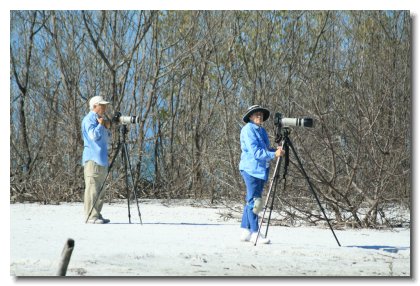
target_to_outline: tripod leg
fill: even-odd
[[[140,222],[142,225],[142,220],[140,210],[139,203],[136,190],[136,186],[134,180],[133,174],[132,172],[131,163],[129,159],[129,156],[128,151],[126,146],[125,145],[124,151],[126,159],[128,163],[128,170],[129,170],[132,181],[133,187],[133,192],[136,202],[138,212],[139,220],[140,218]]]
[[[286,178],[289,162],[289,148],[287,143],[284,139],[282,146],[282,148],[285,152],[283,156],[284,160],[284,167],[282,180],[284,181],[283,190],[287,189],[286,188]],[[270,211],[268,219],[266,231],[265,235],[267,238],[268,232],[268,228],[271,218],[272,211],[273,209],[275,196],[277,184],[278,182],[278,174],[275,178],[275,180],[274,191],[271,202]]]
[[[278,179],[277,176],[274,183],[273,192],[273,193],[271,197],[271,203],[269,209],[269,213],[267,221],[266,229],[265,233],[265,237],[267,237],[268,233],[268,230],[271,219],[272,212],[274,204],[275,195],[277,187],[277,183]]]
[[[278,175],[281,164],[282,157],[278,157],[272,179],[271,180],[269,190],[267,194],[266,202],[264,208],[263,214],[261,218],[261,221],[259,225],[258,232],[256,240],[254,244],[254,246],[256,246],[261,230],[264,220],[264,219],[268,204],[273,188],[275,189],[277,182]],[[266,227],[266,233],[268,232],[269,222],[269,220]],[[271,218],[272,207],[270,209],[270,216]],[[274,191],[273,193],[273,198],[274,196]]]
[[[128,212],[129,223],[131,224],[131,220],[130,203],[130,199],[129,184],[127,168],[127,162],[129,158],[127,158],[127,148],[125,143],[123,143],[122,160],[123,160],[125,176],[125,183],[127,196],[127,200]]]
[[[338,245],[338,246],[342,247],[341,246],[336,236],[328,218],[323,208],[315,191],[314,190],[307,174],[303,167],[303,166],[299,158],[291,141],[288,138],[286,139],[288,144],[291,148],[296,158],[303,175],[304,175],[307,182],[308,186],[315,198],[327,222],[331,231],[332,231],[334,237]]]
[[[87,223],[98,200],[102,192],[109,175],[111,171],[111,169],[119,152],[121,148],[121,143],[119,143],[115,154],[108,168],[108,171],[104,181],[101,186],[100,190],[97,195],[94,202],[86,219],[85,223]]]

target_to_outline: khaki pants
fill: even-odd
[[[84,168],[85,189],[84,200],[84,205],[85,217],[87,218],[98,195],[100,191],[100,189],[106,178],[107,172],[107,168],[97,164],[93,161],[86,161]],[[97,219],[102,217],[101,212],[104,203],[105,185],[96,203],[89,218],[90,219]]]

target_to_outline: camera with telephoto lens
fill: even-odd
[[[113,115],[112,121],[113,123],[126,124],[124,125],[131,124],[138,124],[140,119],[139,117],[135,116],[122,116],[120,112],[115,112],[114,117]]]
[[[313,119],[308,117],[300,118],[283,118],[281,113],[276,113],[275,116],[274,120],[274,124],[280,128],[295,127],[313,127]]]

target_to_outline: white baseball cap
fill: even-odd
[[[90,99],[89,104],[90,110],[93,110],[95,105],[100,104],[109,104],[110,102],[104,100],[102,96],[95,96]]]

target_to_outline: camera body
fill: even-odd
[[[140,119],[139,117],[135,116],[122,116],[120,112],[115,112],[113,117],[112,120],[113,123],[124,124],[124,125],[131,124],[138,124]]]

